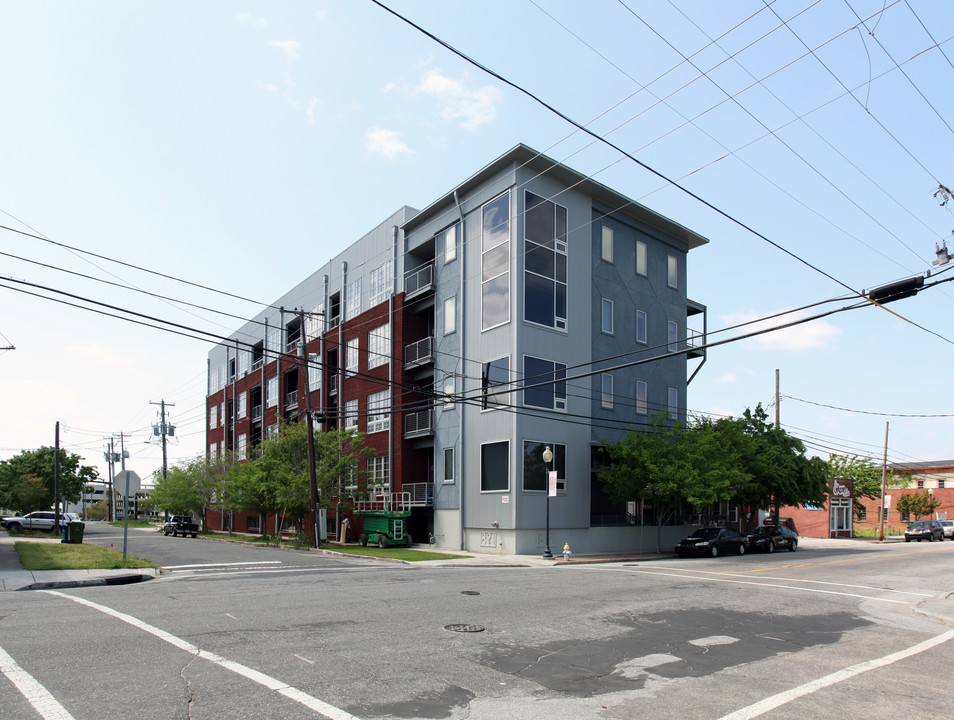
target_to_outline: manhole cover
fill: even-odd
[[[461,591],[461,594],[475,596],[480,595],[480,591],[466,590],[465,591]]]
[[[479,625],[457,624],[450,624],[443,629],[454,632],[473,633],[485,631],[485,628]]]

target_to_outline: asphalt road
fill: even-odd
[[[954,632],[911,613],[916,602],[953,591],[954,543],[874,545],[860,543],[837,549],[800,549],[797,553],[620,564],[498,568],[409,566],[131,531],[129,553],[146,557],[171,570],[158,579],[130,586],[3,594],[0,604],[0,717],[93,719],[358,718],[578,719],[583,718],[862,718],[954,715],[948,680],[954,663]],[[88,540],[109,545],[122,532],[92,527]]]

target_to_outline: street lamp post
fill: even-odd
[[[549,490],[550,478],[550,464],[553,458],[553,454],[549,445],[547,445],[544,450],[542,455],[545,465],[545,476],[546,480],[545,484],[546,498],[546,549],[543,555],[544,558],[553,558],[550,548],[550,532],[549,500],[550,494]]]

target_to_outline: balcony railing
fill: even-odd
[[[405,413],[404,418],[404,438],[434,434],[433,422],[433,414],[431,409],[428,409],[420,411]]]
[[[337,374],[329,375],[328,391],[330,395],[336,395],[338,390],[338,378]]]
[[[409,507],[433,507],[433,484],[428,482],[421,482],[419,483],[403,483],[402,490],[409,498]]]
[[[263,416],[263,409],[261,405],[253,406],[251,410],[251,418],[253,422],[261,421]]]
[[[291,407],[297,406],[298,402],[298,391],[294,390],[285,394],[285,404],[286,408]]]
[[[298,354],[299,343],[299,339],[295,338],[290,340],[286,342],[285,347],[285,354]]]
[[[264,364],[264,358],[260,357],[254,360],[251,367],[252,371],[258,370],[262,368]]]
[[[432,262],[405,273],[405,288],[406,298],[410,298],[415,295],[420,294],[432,289],[434,280],[434,266]]]
[[[427,337],[423,339],[410,344],[405,347],[404,360],[404,365],[406,369],[431,363],[433,360],[433,353],[434,337]]]

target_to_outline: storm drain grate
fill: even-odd
[[[444,629],[452,632],[473,633],[482,632],[486,629],[480,625],[458,624],[452,624],[444,627]]]

